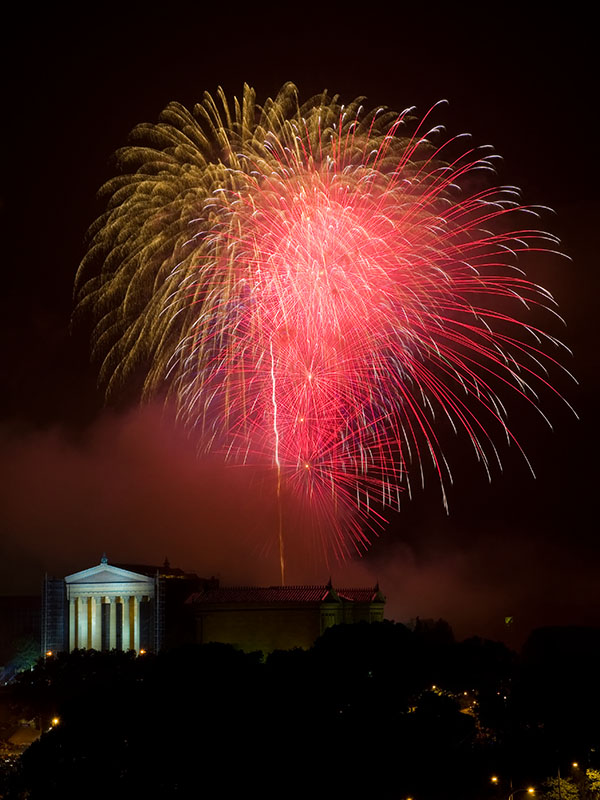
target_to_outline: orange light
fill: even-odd
[[[52,726],[55,727],[59,724],[60,720],[58,717],[54,717],[51,722]]]
[[[144,649],[140,649],[139,651],[139,655],[143,655],[146,654],[146,650]]]
[[[572,764],[573,768],[578,768],[579,766],[578,762],[573,762]]]
[[[528,794],[533,795],[535,793],[535,789],[533,787],[529,787],[527,790]]]
[[[47,656],[45,657],[51,657],[53,655],[53,651],[49,650],[50,651],[47,651],[45,655]]]
[[[492,776],[491,778],[491,782],[495,784],[499,783],[498,782],[498,777],[496,776]]]

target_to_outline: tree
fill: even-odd
[[[587,769],[586,772],[588,796],[594,800],[600,800],[600,771],[595,769]]]
[[[580,800],[580,794],[572,778],[549,778],[543,783],[541,795],[545,800]]]
[[[31,636],[23,636],[15,641],[11,660],[9,665],[10,669],[13,673],[17,673],[27,669],[31,669],[36,663],[40,657],[39,641]]]

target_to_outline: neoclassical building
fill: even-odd
[[[384,620],[385,598],[378,587],[336,589],[330,584],[302,586],[246,587],[221,587],[217,578],[204,579],[171,567],[167,559],[161,567],[132,564],[112,565],[104,555],[99,564],[59,579],[46,576],[42,601],[42,653],[72,651],[77,649],[155,651],[188,642],[201,644],[213,642],[229,643],[246,651],[262,650],[265,654],[277,649],[310,648],[329,626],[342,623],[373,622]]]
[[[214,584],[214,579],[206,581],[194,574],[170,567],[168,560],[160,567],[141,565],[112,565],[104,555],[99,564],[62,578],[45,577],[42,604],[42,653],[81,649],[110,650],[158,650],[162,647],[191,637],[185,635],[178,610],[190,593]]]
[[[140,650],[140,608],[142,603],[150,603],[155,598],[155,581],[147,576],[109,565],[104,557],[100,565],[69,575],[65,579],[69,621],[69,651],[76,649],[97,649]]]

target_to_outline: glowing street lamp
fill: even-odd
[[[535,789],[532,787],[525,788],[512,791],[506,800],[513,800],[513,797],[520,793],[525,793],[531,796],[535,794]]]
[[[520,789],[513,790],[511,785],[511,791],[505,800],[512,800],[517,795],[521,793],[525,793],[531,796],[535,795],[535,791],[534,787],[528,787]],[[499,778],[495,775],[490,778],[492,784],[499,785]]]

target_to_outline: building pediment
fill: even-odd
[[[127,584],[153,585],[153,579],[145,575],[137,573],[110,565],[106,563],[102,563],[93,567],[72,574],[65,577],[65,583],[70,586],[81,584],[91,585],[100,584],[118,584],[129,583]]]

